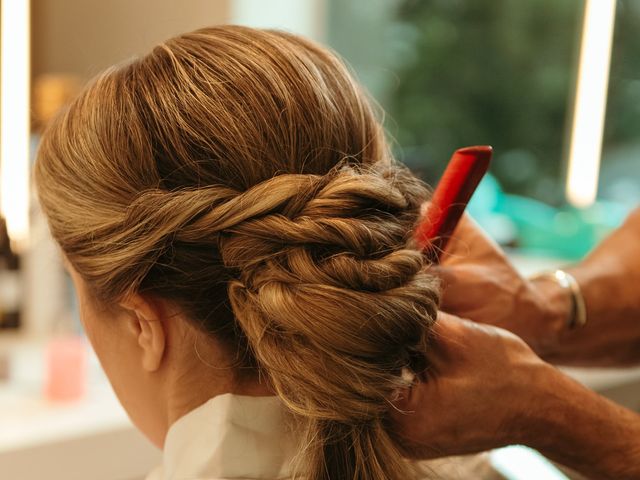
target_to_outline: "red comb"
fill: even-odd
[[[434,192],[430,203],[414,234],[420,248],[437,261],[440,253],[444,250],[475,190],[488,169],[492,155],[492,146],[472,146],[455,151]]]

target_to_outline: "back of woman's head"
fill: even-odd
[[[264,375],[302,428],[304,472],[312,479],[407,479],[407,469],[389,434],[386,419],[394,391],[408,382],[401,375],[402,368],[421,369],[425,342],[437,309],[437,289],[433,278],[424,272],[422,255],[411,247],[411,232],[427,193],[418,180],[391,159],[382,129],[363,93],[337,58],[313,43],[285,33],[237,27],[214,27],[182,35],[157,46],[149,55],[105,72],[51,125],[43,137],[36,169],[40,198],[55,237],[70,262],[100,301],[111,303],[132,293],[154,294],[177,304],[197,327],[224,342],[236,356],[236,373]]]

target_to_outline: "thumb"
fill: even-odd
[[[440,278],[442,287],[440,308],[445,311],[463,317],[467,317],[470,311],[487,301],[486,295],[487,293],[483,286],[486,282],[486,276],[491,273],[484,266],[475,264],[465,264],[456,266],[446,266],[442,265],[431,267],[430,272]]]

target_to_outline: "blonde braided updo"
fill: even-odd
[[[176,37],[155,48],[149,55],[104,72],[50,126],[43,136],[36,167],[39,195],[53,234],[69,260],[101,302],[111,303],[133,292],[154,294],[178,304],[197,327],[223,341],[235,353],[237,370],[244,375],[263,374],[302,428],[304,472],[308,479],[410,479],[409,471],[389,433],[386,418],[393,392],[407,384],[400,374],[403,368],[422,371],[429,332],[437,314],[438,284],[426,270],[424,258],[412,245],[411,232],[428,193],[422,184],[390,156],[383,131],[362,91],[335,56],[311,42],[280,32],[225,26],[205,29]]]

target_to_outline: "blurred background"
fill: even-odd
[[[30,170],[41,130],[50,118],[93,76],[110,65],[143,53],[168,37],[203,26],[226,23],[287,29],[335,48],[386,113],[385,124],[398,157],[434,186],[454,150],[465,145],[493,144],[495,154],[490,174],[482,183],[468,210],[505,249],[525,274],[580,259],[640,202],[640,16],[640,2],[631,0],[245,0],[1,0],[0,145],[0,472],[14,472],[6,478],[65,478],[139,479],[160,456],[131,426],[83,339],[71,289],[31,187]],[[571,371],[579,380],[638,410],[639,371]]]

